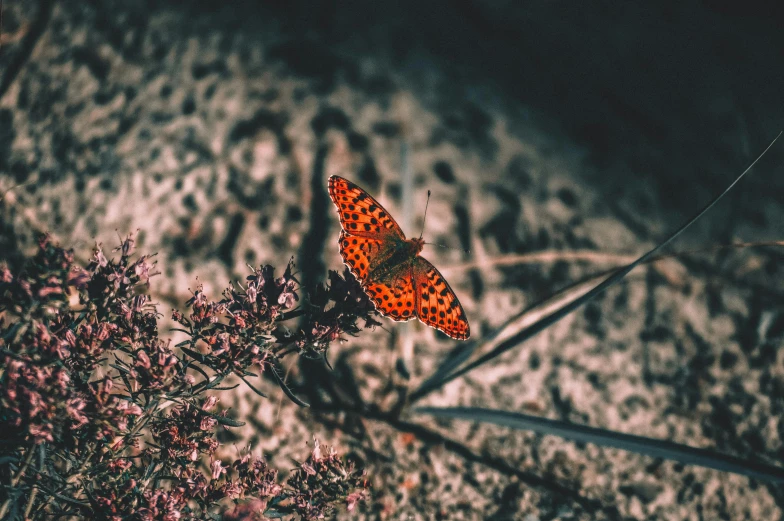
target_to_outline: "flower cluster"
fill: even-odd
[[[74,373],[69,369],[78,355],[77,337],[68,326],[74,321],[74,314],[69,307],[67,291],[71,284],[83,280],[83,271],[73,266],[73,252],[50,246],[48,238],[44,237],[40,240],[38,253],[31,261],[24,272],[14,276],[7,267],[0,267],[0,314],[5,321],[0,340],[0,364],[3,369],[0,391],[0,407],[6,428],[0,434],[3,444],[24,436],[36,444],[54,441],[63,430],[77,429],[88,423],[84,413],[86,388],[73,381]]]
[[[115,251],[120,258],[108,258],[99,245],[85,268],[77,265],[72,252],[53,245],[47,236],[41,239],[38,252],[18,274],[0,264],[0,414],[4,427],[0,433],[0,475],[0,519],[70,517],[153,520],[215,519],[224,513],[227,519],[262,519],[265,514],[315,519],[342,501],[352,507],[363,495],[364,482],[332,453],[327,457],[312,455],[305,465],[317,474],[302,474],[301,468],[285,483],[263,460],[245,456],[228,465],[216,458],[219,446],[217,430],[244,425],[218,409],[219,384],[233,374],[250,384],[249,379],[261,377],[295,346],[303,353],[322,352],[343,332],[356,335],[359,316],[372,326],[371,310],[349,282],[333,274],[330,287],[320,286],[305,312],[298,308],[297,283],[290,263],[281,277],[274,277],[271,265],[253,271],[243,287],[226,289],[219,301],[210,301],[199,286],[188,303],[188,313],[172,312],[188,338],[174,347],[158,336],[158,311],[145,292],[156,270],[151,256],[134,256],[134,240],[128,236]],[[302,316],[305,326],[292,332],[281,323]]]
[[[329,284],[318,284],[302,307],[294,308],[299,300],[296,279],[293,274],[293,263],[289,262],[282,277],[274,277],[274,268],[268,265],[254,271],[247,277],[245,287],[237,285],[224,290],[221,301],[210,301],[205,294],[202,286],[198,286],[187,304],[190,308],[189,314],[174,310],[171,318],[182,326],[189,339],[176,345],[189,357],[216,370],[219,381],[232,373],[244,378],[258,376],[249,367],[260,373],[278,367],[278,359],[294,349],[301,355],[315,357],[324,355],[331,343],[340,340],[342,334],[357,335],[361,330],[357,320],[364,320],[364,328],[372,328],[381,324],[373,318],[378,314],[374,305],[350,271],[346,269],[343,277],[335,271],[329,271]],[[281,324],[286,321],[301,317],[300,327],[294,330]],[[289,394],[283,383],[279,382]]]
[[[175,408],[168,414],[160,416],[154,419],[151,428],[153,439],[162,449],[158,455],[166,461],[170,461],[173,466],[180,466],[185,462],[198,460],[201,454],[211,457],[217,449],[219,444],[213,433],[218,421],[209,411],[214,408],[217,401],[214,396],[205,400],[199,409],[192,404],[187,403]]]
[[[187,317],[176,309],[172,314],[173,320],[185,328],[190,339],[179,346],[188,348],[184,351],[195,359],[216,369],[219,374],[224,376],[235,372],[244,376],[244,368],[255,367],[262,372],[266,366],[270,350],[262,348],[270,343],[270,331],[275,325],[275,319],[279,316],[281,308],[279,304],[269,304],[263,293],[254,293],[254,299],[242,298],[232,287],[224,292],[224,299],[218,302],[208,301],[203,289],[200,285],[188,303],[191,312]],[[206,348],[206,354],[194,351],[200,346]]]
[[[336,498],[344,498],[349,511],[353,510],[357,503],[365,498],[367,486],[367,482],[363,471],[354,469],[352,464],[345,464],[331,446],[322,449],[318,440],[314,440],[314,447],[310,456],[293,474],[288,480],[288,484],[295,492],[292,497],[292,501],[300,514],[309,519],[323,518],[331,512]]]
[[[315,356],[323,354],[332,342],[339,339],[342,333],[353,335],[361,332],[356,319],[363,319],[365,328],[371,328],[381,324],[373,318],[378,315],[375,306],[351,272],[346,268],[343,276],[334,271],[329,271],[329,284],[320,284],[311,293],[303,326],[296,335],[278,337],[280,341],[294,343],[302,355]]]
[[[82,411],[85,402],[69,386],[70,376],[68,371],[61,367],[53,366],[41,366],[24,359],[15,359],[5,354],[4,359],[5,372],[2,401],[7,423],[11,429],[5,431],[4,435],[16,436],[27,434],[36,444],[53,441],[58,429],[64,426],[78,428],[87,422]]]

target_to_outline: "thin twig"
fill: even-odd
[[[280,397],[277,408],[276,417],[276,421],[278,421],[280,416],[281,408],[282,410],[283,395],[280,395]],[[286,383],[288,379],[291,368],[292,368],[293,362],[290,362],[286,368],[285,374],[283,380],[284,383]]]
[[[17,486],[30,464],[35,452],[34,448],[29,448],[28,453],[24,462],[15,476],[11,480],[9,489]],[[9,497],[0,508],[0,519],[4,519],[13,499]]]
[[[39,488],[35,485],[33,485],[28,502],[25,509],[25,516],[24,514],[25,519],[29,519],[30,513],[35,502],[36,497],[38,493]]]
[[[0,54],[2,54],[3,32],[2,34],[3,22],[3,0],[0,0]]]
[[[45,493],[63,501],[82,507],[87,506],[88,503],[74,499],[49,489],[39,483],[40,484],[35,485],[39,488]],[[84,482],[81,482],[82,486],[84,490]]]
[[[11,487],[15,487],[19,482],[23,476],[30,464],[35,453],[34,448],[29,448],[27,456],[22,466],[19,470],[17,474],[11,481]]]
[[[526,254],[512,254],[479,261],[480,260],[445,267],[440,270],[445,273],[480,268],[503,266],[514,266],[524,264],[535,264],[552,263],[562,261],[585,261],[597,264],[604,263],[616,263],[622,266],[631,262],[638,256],[630,254],[623,254],[607,253],[590,250],[579,250],[577,251],[545,251]],[[658,255],[650,258],[642,264],[648,264],[667,259],[696,254],[713,253],[724,249],[779,246],[784,246],[784,239],[774,241],[732,243],[697,249],[680,251],[668,254]]]
[[[95,448],[94,444],[90,443],[87,448],[84,459],[82,463],[75,473],[70,475],[65,481],[67,483],[75,483],[82,475],[87,468],[91,460],[94,453]]]

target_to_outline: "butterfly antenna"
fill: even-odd
[[[426,206],[423,219],[422,229],[420,234],[420,238],[421,240],[423,235],[425,224],[425,223],[429,201],[431,195],[431,191],[429,190],[428,189],[427,195],[427,199]]]
[[[427,211],[431,194],[431,190],[428,190],[427,195],[427,199],[426,206],[423,219],[422,231],[420,235],[421,240],[423,235],[424,230]],[[448,246],[438,244],[430,243],[423,243],[438,246],[444,248],[451,249],[455,249]],[[460,249],[466,253],[470,253],[469,249]]]
[[[2,29],[3,15],[3,0],[0,0],[0,51],[2,51],[3,37]]]
[[[441,247],[447,249],[458,249],[464,252],[465,253],[470,253],[470,249],[456,248],[440,244],[432,243],[426,243],[424,244],[431,245]]]

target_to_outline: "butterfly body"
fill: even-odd
[[[393,237],[386,248],[380,251],[378,256],[371,261],[368,271],[367,282],[384,282],[397,279],[402,275],[413,268],[414,259],[422,250],[424,242],[420,239],[401,240]]]
[[[379,203],[355,184],[338,176],[331,176],[328,185],[330,196],[337,208],[342,228],[339,240],[339,250],[344,261],[382,314],[396,321],[405,321],[416,318],[456,339],[468,339],[470,331],[466,316],[455,294],[435,267],[420,255],[425,242],[420,238],[407,239],[398,225]]]

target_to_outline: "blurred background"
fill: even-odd
[[[341,174],[365,188],[395,216],[408,236],[418,236],[428,190],[433,191],[423,238],[449,248],[426,247],[423,254],[443,271],[466,309],[474,337],[480,340],[517,313],[569,284],[627,261],[649,249],[731,182],[784,127],[783,9],[764,2],[517,2],[511,1],[269,2],[84,1],[4,0],[0,44],[0,258],[16,264],[32,249],[36,232],[47,231],[86,261],[97,241],[110,251],[120,236],[136,232],[140,251],[157,252],[161,272],[150,288],[163,313],[187,300],[198,282],[215,298],[231,280],[243,280],[250,264],[270,263],[281,272],[292,255],[305,288],[325,279],[328,269],[342,270],[336,242],[340,228],[325,189],[328,175]],[[490,406],[691,444],[775,464],[784,459],[784,366],[779,348],[784,334],[782,249],[768,246],[690,254],[638,269],[627,281],[527,343],[427,398],[427,404]],[[775,519],[782,516],[784,490],[752,480],[554,438],[456,422],[419,421],[431,432],[460,442],[460,448],[346,411],[300,410],[270,384],[268,401],[238,388],[231,408],[253,428],[225,436],[229,447],[250,445],[285,471],[314,435],[353,454],[372,475],[373,495],[358,517],[370,519],[595,519],[613,511],[627,519]],[[417,386],[456,344],[419,323],[403,328],[385,320],[385,327],[333,348],[334,378],[365,402],[388,408],[401,385]],[[695,250],[736,242],[780,240],[784,219],[784,146],[778,144],[728,197],[669,250]],[[606,509],[593,513],[521,478],[498,461],[601,500]],[[289,376],[302,393],[314,392],[300,366],[292,364]]]

